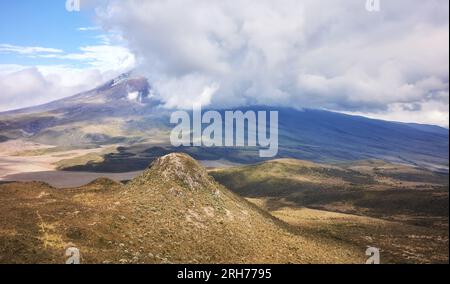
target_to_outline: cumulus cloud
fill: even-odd
[[[14,109],[42,104],[54,100],[73,95],[82,90],[85,90],[94,86],[105,79],[102,73],[97,70],[78,70],[61,66],[21,67],[23,70],[0,73],[0,88],[1,92],[0,101],[0,111],[4,111]]]
[[[28,66],[13,64],[0,64],[0,111],[4,111],[37,105],[66,97],[94,88],[108,80],[134,68],[135,64],[135,57],[126,47],[108,44],[97,45],[81,47],[79,53],[66,53],[60,49],[15,46],[14,45],[0,45],[0,53],[2,47],[9,52],[37,58],[50,58],[60,60],[61,65],[50,65]],[[73,67],[73,62],[82,67]]]
[[[357,115],[362,115],[368,117],[384,120],[406,122],[419,122],[434,125],[438,125],[449,128],[449,112],[448,103],[445,105],[438,101],[424,101],[426,102],[414,103],[398,103],[390,104],[387,110],[376,112],[347,112],[348,114]],[[441,94],[448,99],[449,93],[448,92]]]
[[[448,126],[449,27],[448,20],[448,0],[396,0],[382,1],[381,12],[368,12],[365,8],[365,0],[279,0],[232,0],[228,1],[210,0],[134,0],[124,1],[112,0],[98,8],[98,20],[105,30],[119,32],[127,41],[142,71],[147,74],[168,106],[186,108],[193,102],[203,102],[215,106],[232,106],[254,104],[323,108],[337,111],[370,114],[405,121],[427,122]]]
[[[95,68],[103,72],[110,70],[129,70],[135,66],[135,57],[126,47],[110,45],[102,45],[88,46],[80,47],[80,53],[58,54],[52,54],[42,55],[43,58],[53,58],[65,60],[73,60],[81,62],[93,68]]]

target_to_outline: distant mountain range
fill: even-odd
[[[206,148],[201,150],[192,148],[172,149],[168,141],[170,128],[169,119],[172,110],[163,108],[161,102],[156,99],[150,83],[143,77],[127,73],[93,90],[43,105],[24,109],[0,113],[0,141],[11,139],[23,139],[50,145],[79,148],[113,144],[124,146],[118,151],[123,159],[124,154],[141,155],[145,153],[182,151],[187,152],[198,159],[211,160],[221,159],[243,163],[251,163],[262,160],[257,156],[256,148]],[[280,149],[278,157],[287,157],[328,163],[369,159],[377,159],[448,172],[449,160],[449,130],[437,126],[402,123],[377,120],[327,111],[309,109],[299,110],[288,108],[278,108],[259,106],[252,107],[246,106],[238,110],[279,110],[279,139]],[[144,156],[143,168],[155,155]]]

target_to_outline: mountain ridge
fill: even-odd
[[[125,155],[137,155],[133,152],[134,145],[147,144],[149,148],[156,146],[165,146],[170,152],[185,151],[197,159],[227,159],[233,162],[250,163],[261,161],[253,148],[203,148],[202,154],[194,149],[171,149],[169,139],[171,110],[163,107],[161,102],[154,95],[151,85],[145,77],[130,73],[109,81],[96,89],[40,106],[0,114],[0,134],[2,140],[13,139],[23,139],[43,144],[77,147],[96,147],[100,145],[113,145],[120,144],[126,148]],[[235,108],[235,110],[279,110],[279,154],[277,158],[293,158],[309,160],[317,162],[333,162],[372,159],[382,159],[390,162],[401,163],[441,171],[448,172],[448,157],[449,133],[447,129],[436,126],[384,121],[322,110],[307,109],[299,110],[291,108],[256,106]],[[144,158],[143,165],[152,161]],[[224,110],[218,110],[223,114]]]
[[[83,256],[83,263],[332,263],[338,261],[342,263],[364,263],[364,250],[334,239],[304,235],[294,230],[287,230],[289,226],[269,215],[214,181],[198,163],[187,155],[174,153],[157,159],[142,175],[124,185],[103,178],[80,188],[59,190],[42,183],[11,183],[0,185],[0,200],[4,201],[0,221],[0,263],[63,263],[63,253],[68,246],[77,247]],[[192,177],[191,183],[184,181],[185,176]],[[22,249],[17,251],[18,243]]]

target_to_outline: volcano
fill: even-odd
[[[153,160],[155,155],[145,155],[158,145],[157,152],[169,153],[178,151],[190,153],[194,158],[204,160],[226,160],[239,163],[252,163],[262,161],[255,149],[247,147],[229,148],[220,147],[195,149],[191,148],[183,149],[170,147],[169,134],[174,125],[170,125],[170,115],[174,110],[165,108],[147,79],[132,72],[118,77],[95,89],[70,97],[43,105],[15,111],[0,113],[0,141],[19,139],[50,145],[78,148],[97,147],[103,145],[121,145],[119,153],[106,156],[103,160],[119,160],[121,164],[128,156],[132,170],[142,170]],[[244,106],[232,110],[279,111],[279,147],[278,158],[295,158],[326,163],[372,159],[377,159],[439,171],[448,172],[449,147],[449,130],[437,126],[412,124],[376,120],[358,116],[352,116],[323,110],[282,108],[259,106]],[[89,165],[81,170],[116,171],[130,170],[102,164],[104,165]],[[132,162],[139,159],[139,163]],[[217,110],[222,113],[226,110]],[[80,169],[76,167],[70,170]]]

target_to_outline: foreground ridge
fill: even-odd
[[[78,248],[82,254],[84,263],[337,263],[364,263],[364,252],[332,239],[325,240],[321,237],[306,236],[298,232],[288,230],[277,220],[219,184],[190,156],[176,153],[159,158],[141,175],[125,185],[118,184],[106,179],[101,179],[80,188],[61,190],[35,183],[13,183],[0,185],[0,199],[5,205],[2,209],[0,244],[0,262],[17,263],[64,263],[64,251],[69,246]],[[15,250],[18,244],[25,249],[19,251]]]

